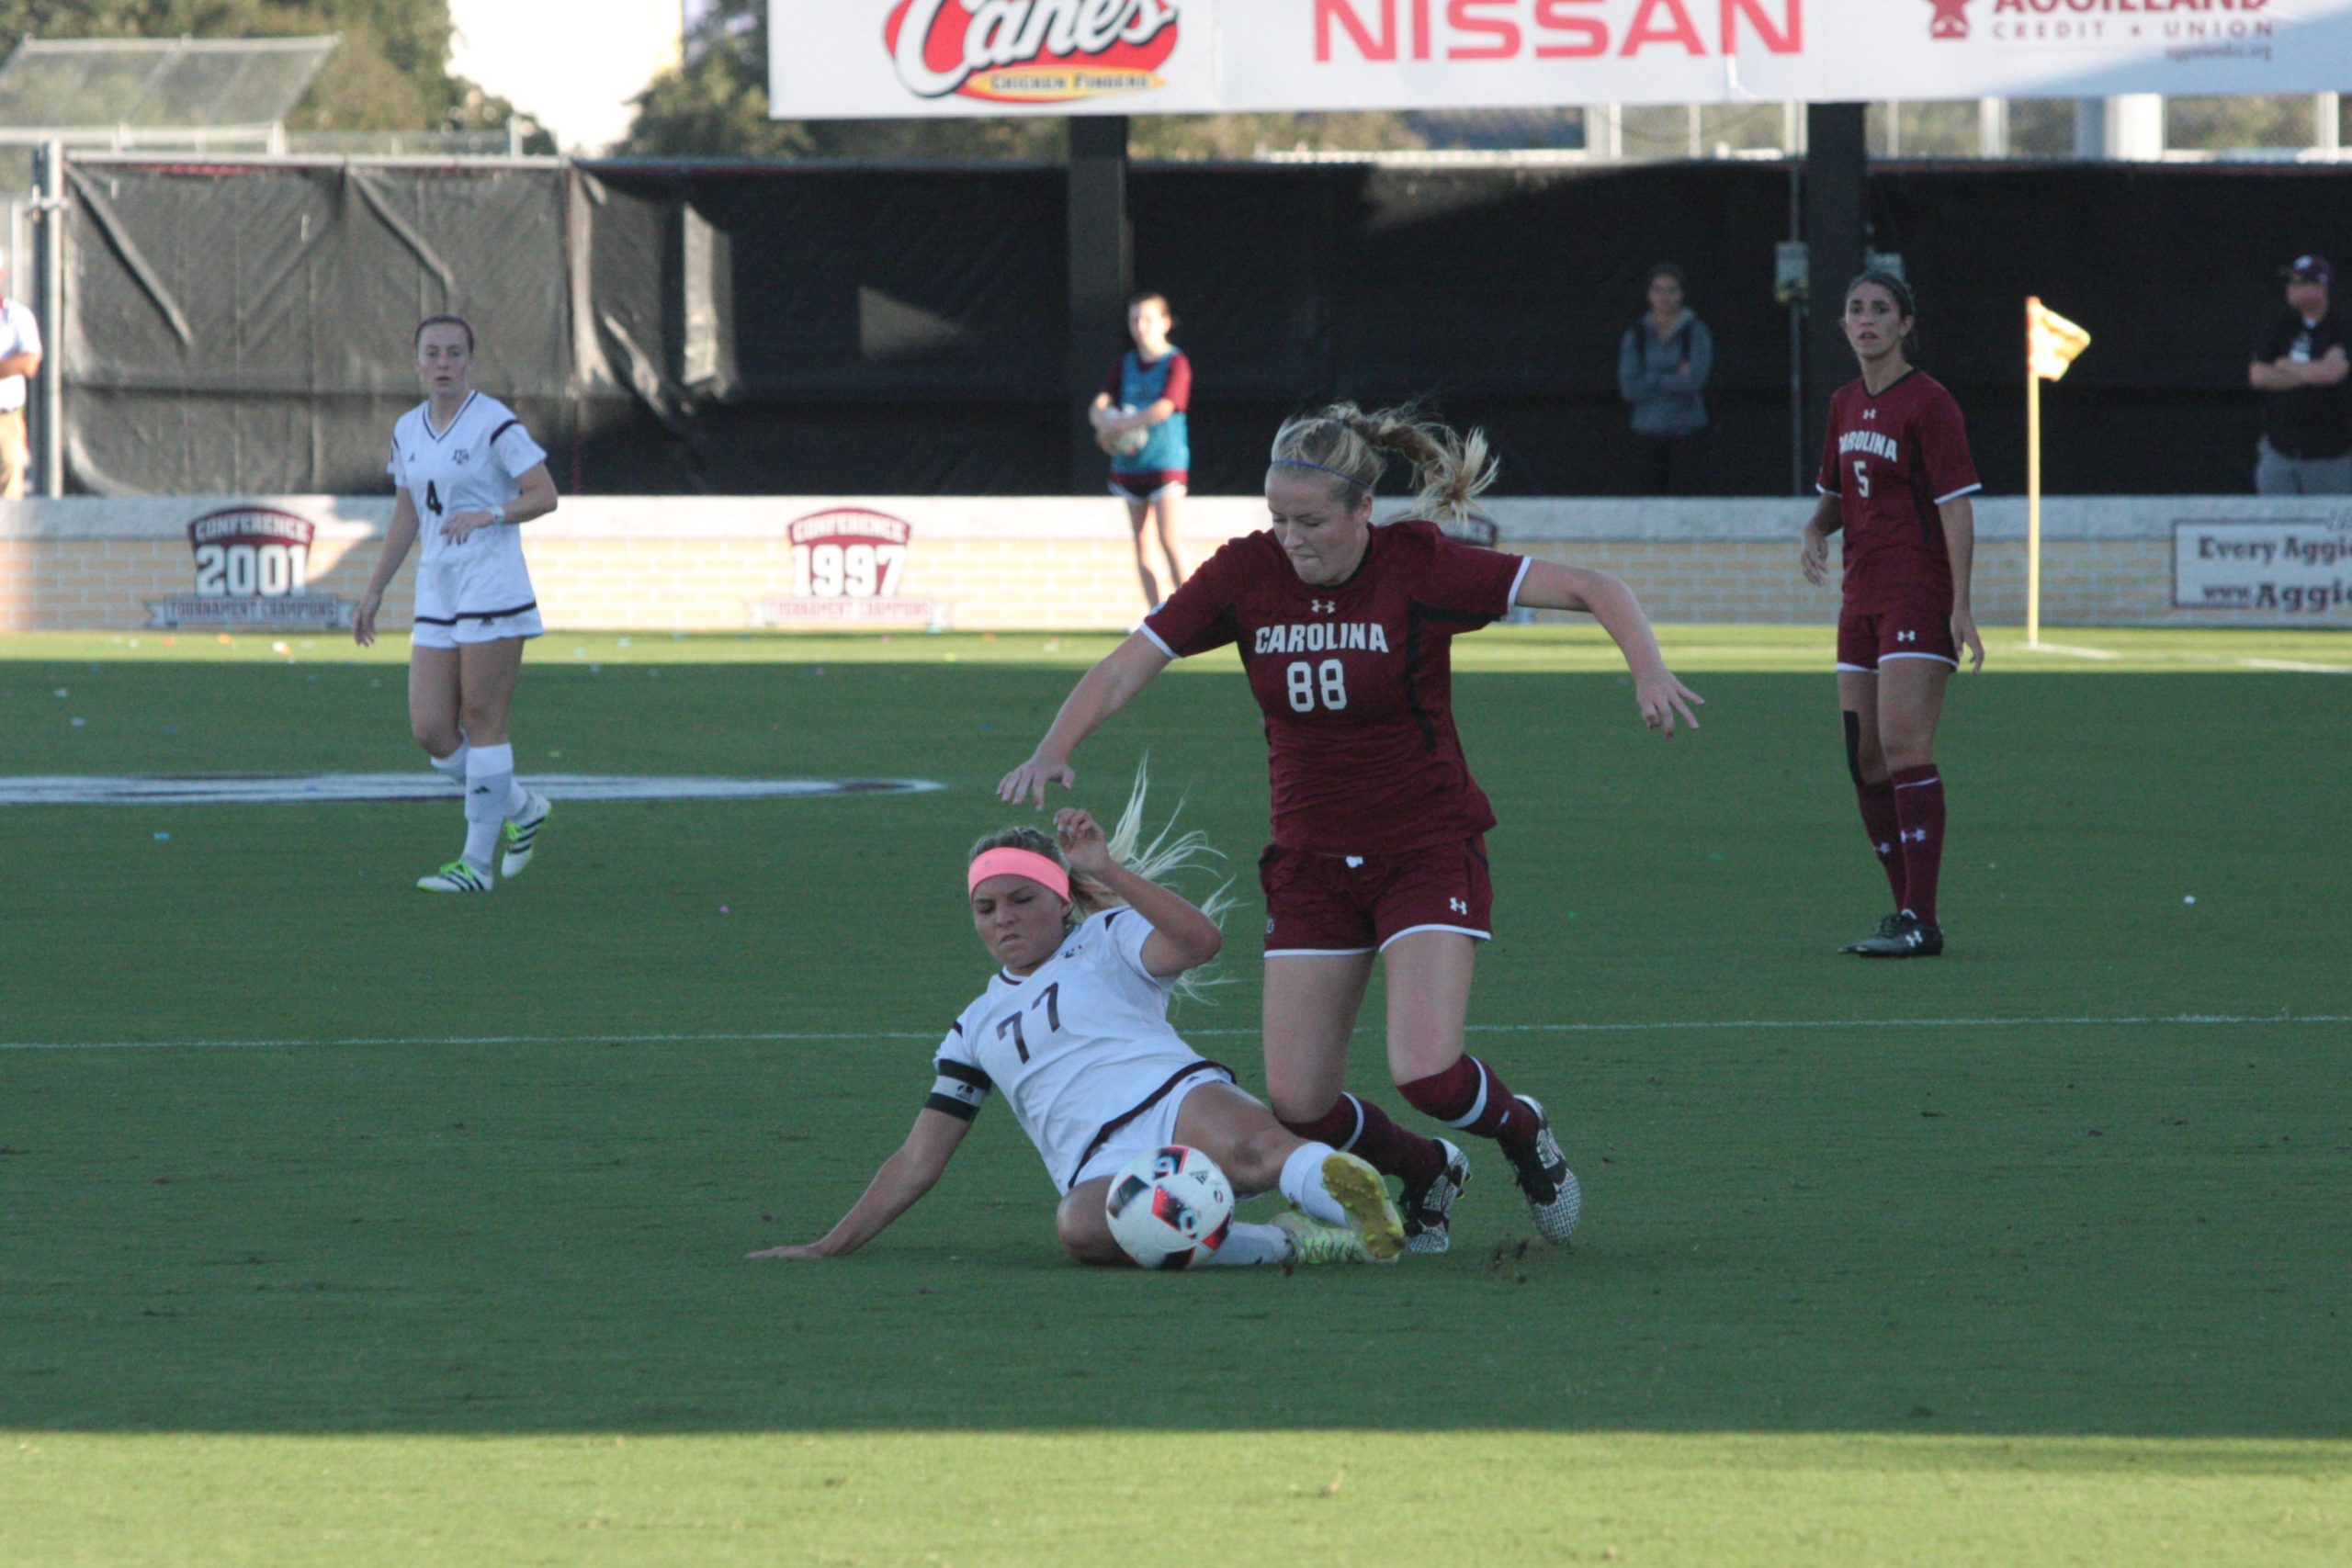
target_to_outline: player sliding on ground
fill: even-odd
[[[1581,1214],[1580,1189],[1540,1102],[1514,1092],[1492,1066],[1464,1049],[1476,944],[1490,939],[1492,894],[1484,836],[1497,818],[1470,773],[1451,712],[1451,640],[1526,606],[1591,613],[1624,653],[1643,722],[1670,737],[1702,702],[1667,669],[1643,608],[1625,584],[1606,573],[1456,544],[1437,525],[1464,520],[1496,473],[1483,432],[1464,434],[1401,409],[1368,413],[1346,403],[1290,420],[1276,433],[1264,484],[1271,527],[1227,544],[1078,683],[1032,757],[1001,781],[1000,798],[1043,805],[1048,784],[1074,785],[1073,750],[1174,660],[1235,644],[1264,719],[1273,808],[1272,842],[1259,863],[1267,906],[1262,1041],[1272,1109],[1292,1133],[1343,1147],[1399,1179],[1409,1247],[1429,1254],[1449,1249],[1451,1211],[1470,1173],[1459,1146],[1399,1127],[1374,1100],[1344,1090],[1350,1042],[1376,958],[1385,972],[1388,1067],[1406,1101],[1452,1129],[1493,1140],[1508,1160],[1540,1235],[1566,1246]],[[1373,526],[1374,490],[1392,457],[1406,460],[1419,486],[1415,518]]]
[[[1114,1238],[1104,1209],[1113,1176],[1139,1154],[1173,1143],[1208,1153],[1241,1196],[1277,1189],[1298,1209],[1269,1224],[1233,1223],[1222,1245],[1195,1261],[1226,1266],[1394,1260],[1403,1249],[1402,1220],[1375,1171],[1360,1158],[1288,1133],[1264,1106],[1236,1087],[1229,1070],[1195,1054],[1169,1024],[1166,1008],[1184,975],[1216,957],[1223,942],[1214,917],[1152,879],[1189,863],[1204,847],[1195,833],[1136,851],[1145,790],[1141,778],[1112,837],[1083,809],[1057,812],[1053,837],[1023,826],[988,835],[972,850],[966,880],[976,931],[1001,970],[951,1028],[938,1053],[936,1084],[907,1138],[845,1215],[819,1241],[751,1254],[761,1258],[816,1258],[854,1252],[917,1202],[939,1179],[990,1091],[1001,1089],[1063,1195],[1056,1218],[1059,1243],[1080,1263],[1116,1265],[1130,1261]]]

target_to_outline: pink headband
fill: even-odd
[[[967,876],[967,892],[977,889],[981,883],[998,875],[1016,875],[1039,884],[1068,903],[1071,896],[1067,870],[1048,857],[1035,852],[1011,847],[989,850],[971,861]]]

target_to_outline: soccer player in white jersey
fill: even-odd
[[[355,640],[372,645],[383,592],[420,536],[410,673],[412,731],[436,770],[464,787],[467,836],[462,854],[416,884],[430,893],[479,893],[492,889],[493,855],[499,875],[512,878],[526,868],[551,808],[548,800],[517,781],[508,725],[525,642],[544,630],[520,544],[519,525],[555,512],[559,499],[541,448],[505,404],[474,389],[475,339],[470,324],[457,316],[435,316],[419,324],[414,340],[418,372],[428,397],[396,423],[388,467],[398,493],[386,544],[355,616]]]
[[[1129,1261],[1110,1232],[1104,1203],[1113,1177],[1139,1153],[1176,1143],[1208,1153],[1241,1196],[1277,1189],[1297,1208],[1272,1224],[1232,1223],[1223,1243],[1195,1263],[1225,1266],[1394,1260],[1403,1249],[1402,1220],[1375,1171],[1361,1159],[1286,1132],[1266,1107],[1236,1087],[1229,1070],[1193,1053],[1167,1021],[1168,1001],[1186,973],[1215,957],[1223,940],[1213,917],[1151,878],[1188,861],[1201,846],[1196,834],[1135,852],[1144,793],[1141,780],[1114,835],[1080,808],[1058,812],[1053,838],[1025,826],[991,834],[973,849],[966,880],[979,940],[1002,967],[951,1029],[938,1053],[936,1084],[908,1136],[844,1216],[817,1242],[756,1252],[752,1258],[814,1258],[854,1252],[917,1202],[938,1179],[989,1094],[1001,1091],[1063,1195],[1056,1218],[1059,1243],[1080,1263],[1116,1265]]]

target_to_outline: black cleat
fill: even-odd
[[[1521,1100],[1532,1112],[1538,1124],[1535,1137],[1522,1145],[1501,1145],[1539,1233],[1554,1246],[1567,1247],[1581,1216],[1580,1186],[1551,1129],[1541,1103],[1521,1094]]]
[[[1917,917],[1906,912],[1890,918],[1873,935],[1843,950],[1868,958],[1905,958],[1939,956],[1943,951],[1944,942],[1939,925],[1920,921]]]
[[[1871,943],[1893,937],[1900,929],[1903,918],[1899,911],[1882,918],[1870,936],[1839,948],[1841,953],[1860,955],[1870,953]]]
[[[1450,1210],[1466,1187],[1471,1170],[1464,1151],[1445,1139],[1435,1140],[1446,1156],[1442,1170],[1428,1184],[1419,1187],[1408,1184],[1398,1201],[1408,1251],[1429,1255],[1446,1253],[1450,1247]]]

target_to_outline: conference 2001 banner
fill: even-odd
[[[782,118],[1177,113],[1547,105],[2302,93],[2338,89],[2352,73],[2352,0],[770,0],[772,112]]]

